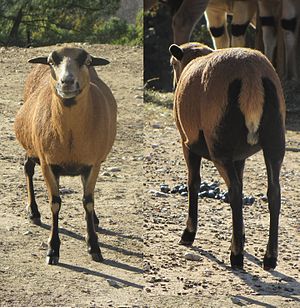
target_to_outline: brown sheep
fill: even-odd
[[[174,68],[177,85],[174,100],[174,111],[176,123],[182,139],[182,147],[188,170],[189,207],[187,225],[183,233],[180,244],[192,246],[197,230],[198,195],[200,183],[200,166],[202,157],[211,160],[215,165],[228,186],[230,205],[232,209],[233,231],[231,245],[231,267],[243,268],[244,237],[242,205],[243,171],[246,158],[262,149],[267,169],[268,179],[268,198],[270,218],[269,240],[263,262],[265,270],[276,268],[278,252],[278,228],[281,199],[279,175],[285,151],[285,104],[280,81],[273,67],[266,57],[257,51],[244,48],[231,48],[214,51],[206,46],[198,43],[189,43],[179,46],[174,44],[170,46],[171,60]]]
[[[25,172],[27,183],[29,203],[28,208],[30,218],[34,224],[41,224],[40,215],[35,199],[33,184],[33,178],[35,163],[40,164],[47,187],[52,215],[52,225],[47,256],[47,264],[58,264],[60,243],[58,232],[58,217],[61,204],[61,199],[59,195],[59,176],[73,176],[80,175],[83,183],[83,203],[85,211],[87,224],[87,239],[88,251],[94,261],[103,261],[94,224],[100,223],[94,212],[94,190],[101,163],[105,160],[112,147],[116,133],[116,116],[117,108],[115,100],[110,90],[104,82],[100,80],[93,66],[109,64],[108,60],[93,57],[80,48],[65,47],[54,51],[47,57],[40,57],[29,60],[30,63],[40,63],[31,72],[27,78],[24,91],[24,104],[18,112],[15,122],[15,129],[16,137],[26,151]]]

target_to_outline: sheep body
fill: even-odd
[[[230,203],[232,210],[233,229],[230,260],[233,267],[243,267],[244,232],[242,206],[243,172],[246,158],[262,149],[267,169],[268,179],[268,197],[270,216],[269,240],[263,263],[265,269],[272,269],[276,267],[278,251],[278,225],[280,209],[280,191],[279,174],[285,151],[285,104],[280,81],[274,69],[268,59],[258,51],[242,48],[225,49],[214,51],[206,46],[198,43],[188,43],[181,46],[173,45],[169,49],[172,55],[171,62],[174,68],[174,80],[177,85],[174,97],[174,113],[176,124],[181,136],[184,157],[188,168],[188,183],[189,205],[188,217],[186,227],[182,235],[180,243],[184,245],[192,245],[196,235],[197,227],[198,193],[201,181],[200,172],[201,161],[202,157],[212,160],[228,187]]]
[[[104,160],[112,147],[116,132],[116,104],[113,96],[110,90],[100,79],[96,79],[95,76],[91,80],[90,91],[88,95],[81,93],[76,99],[78,103],[70,108],[64,107],[59,101],[60,99],[52,94],[51,86],[49,80],[50,68],[42,65],[38,65],[33,70],[26,80],[24,99],[24,104],[17,115],[15,123],[15,129],[17,138],[26,150],[29,157],[36,157],[48,164],[52,164],[65,166],[72,165],[93,165]]]
[[[117,106],[113,94],[105,83],[97,75],[93,65],[105,65],[110,62],[101,58],[94,58],[82,49],[66,47],[52,52],[48,57],[38,57],[28,61],[34,63],[40,63],[31,71],[26,80],[24,91],[24,104],[19,111],[15,120],[15,132],[17,138],[26,151],[27,159],[25,163],[25,172],[27,183],[29,204],[28,209],[30,219],[36,224],[40,224],[40,214],[35,199],[33,184],[34,165],[39,162],[47,186],[52,216],[52,225],[47,256],[47,264],[58,264],[60,243],[58,232],[58,216],[61,205],[61,200],[59,196],[59,177],[65,175],[73,176],[80,175],[83,183],[83,203],[86,214],[88,250],[94,261],[101,261],[102,259],[95,227],[99,222],[94,210],[94,190],[101,164],[106,158],[112,147],[116,133]]]

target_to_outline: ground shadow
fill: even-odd
[[[192,250],[196,252],[205,257],[212,262],[216,263],[225,270],[230,272],[237,276],[245,283],[258,295],[263,295],[267,296],[270,295],[274,296],[278,295],[296,302],[300,303],[300,299],[292,295],[300,295],[300,283],[294,278],[286,275],[278,271],[273,271],[267,272],[276,278],[277,282],[268,283],[263,281],[258,275],[254,275],[250,272],[246,272],[245,270],[236,270],[225,264],[224,261],[220,260],[210,251],[206,251],[200,248],[196,247],[191,247]],[[261,268],[262,262],[258,258],[249,253],[245,252],[244,256],[248,260]],[[271,308],[276,306],[269,305],[265,303],[255,302],[251,299],[243,296],[237,296],[245,301],[265,307]]]
[[[64,263],[60,263],[57,265],[63,268],[77,272],[83,273],[94,276],[103,278],[109,281],[112,281],[116,283],[117,284],[113,285],[114,287],[118,288],[123,286],[121,285],[133,287],[139,289],[143,289],[144,286],[113,276],[109,275],[96,271],[85,268],[78,266],[73,265]]]
[[[103,248],[115,251],[121,253],[125,255],[134,256],[139,258],[143,258],[143,254],[139,252],[134,252],[120,247],[116,247],[112,245],[100,242],[99,244],[101,248]],[[77,240],[84,241],[85,241],[85,237],[72,231],[68,230],[64,228],[59,228],[59,233],[73,238]],[[41,227],[47,230],[51,230],[51,226],[44,223],[41,223]]]

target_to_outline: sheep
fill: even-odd
[[[245,48],[228,48],[215,51],[206,46],[199,43],[187,43],[180,46],[174,44],[170,46],[171,60],[175,74],[174,78],[176,86],[174,97],[174,115],[176,124],[181,136],[183,152],[188,170],[188,184],[189,206],[186,227],[181,238],[180,244],[188,246],[193,244],[197,229],[198,193],[201,181],[200,174],[200,166],[202,157],[212,161],[223,178],[228,188],[230,204],[232,211],[233,231],[232,235],[230,260],[232,268],[243,268],[244,237],[242,205],[243,171],[246,158],[262,149],[267,170],[268,180],[268,188],[267,192],[270,216],[269,238],[267,248],[263,261],[264,270],[274,269],[277,265],[278,247],[278,228],[281,203],[281,197],[279,175],[285,151],[285,103],[279,78],[268,59],[258,51]]]
[[[106,65],[110,63],[107,59],[93,57],[83,49],[72,47],[64,47],[53,51],[48,57],[37,57],[29,60],[30,63],[38,64],[30,73],[26,79],[24,91],[24,103],[16,116],[14,128],[17,139],[26,151],[25,174],[27,183],[29,204],[27,208],[30,219],[34,224],[41,225],[40,214],[35,199],[33,184],[33,176],[36,163],[40,164],[48,191],[50,206],[52,214],[52,224],[46,260],[47,264],[58,265],[59,257],[60,241],[58,231],[58,218],[61,205],[61,199],[59,195],[59,176],[75,176],[80,175],[83,183],[83,203],[87,225],[87,240],[88,251],[94,261],[99,262],[103,260],[98,243],[98,239],[95,228],[99,221],[94,211],[94,190],[101,163],[105,160],[113,145],[116,133],[116,116],[117,108],[115,99],[110,89],[98,76],[93,66]]]

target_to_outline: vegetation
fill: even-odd
[[[138,14],[136,25],[132,25],[114,16],[120,5],[120,0],[0,0],[0,44],[4,46],[33,46],[48,45],[56,43],[77,41],[93,43],[134,44],[142,44],[143,27],[142,12]]]

